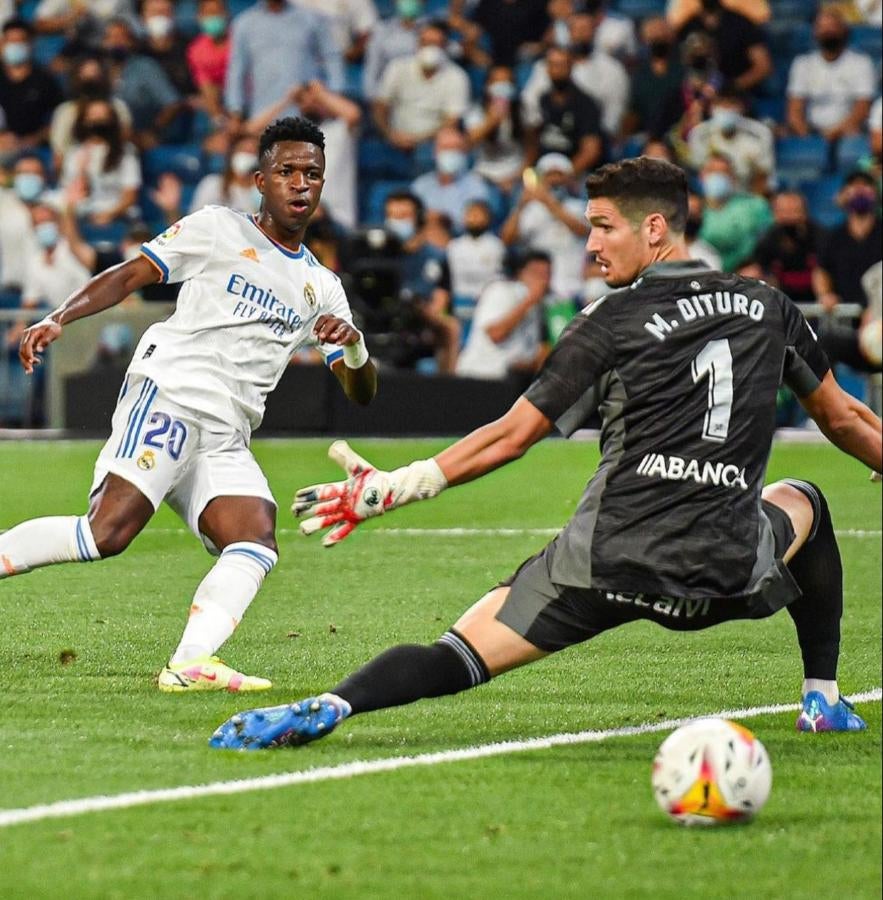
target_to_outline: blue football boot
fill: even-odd
[[[853,705],[841,696],[836,704],[830,706],[821,692],[813,691],[807,693],[802,702],[802,709],[796,723],[797,730],[803,732],[848,732],[865,730],[867,726],[863,719],[855,713]]]
[[[319,697],[305,699],[294,704],[250,710],[235,714],[216,730],[208,742],[211,747],[222,749],[255,750],[306,744],[330,733],[344,719],[350,715],[351,707],[342,699],[330,694],[326,694]]]

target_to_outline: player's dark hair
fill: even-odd
[[[602,166],[586,178],[589,199],[604,197],[615,202],[626,218],[636,224],[652,213],[658,213],[664,216],[673,232],[680,234],[684,233],[688,212],[688,188],[686,174],[681,168],[664,160],[646,157],[638,157]]]
[[[305,118],[295,116],[279,119],[265,128],[261,135],[259,145],[259,158],[262,162],[275,144],[282,142],[300,142],[313,144],[324,151],[325,147],[325,137],[320,128],[313,122]]]

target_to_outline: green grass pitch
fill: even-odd
[[[881,715],[878,701],[861,706],[870,730],[860,735],[808,736],[793,732],[794,713],[747,719],[773,758],[774,786],[768,805],[751,826],[691,831],[666,822],[655,806],[649,787],[650,762],[663,735],[655,734],[221,797],[197,799],[20,824],[0,829],[0,898],[244,898],[259,897],[408,898],[683,897],[856,898],[881,896]],[[206,740],[217,723],[252,701],[225,694],[162,695],[152,681],[180,635],[192,593],[211,559],[165,508],[125,555],[104,563],[52,568],[0,583],[0,808],[13,809],[75,798],[213,782],[586,729],[602,729],[799,699],[800,663],[791,621],[785,613],[759,623],[733,623],[701,634],[673,634],[645,623],[624,628],[464,695],[357,718],[326,740],[299,750],[240,755],[209,750]],[[594,443],[547,442],[503,471],[367,526],[332,552],[296,534],[286,506],[296,486],[338,476],[322,441],[257,441],[255,449],[280,502],[281,561],[223,655],[234,665],[275,680],[259,705],[285,702],[324,688],[392,642],[434,640],[476,597],[546,541],[524,529],[555,528],[567,519],[598,456]],[[864,468],[825,446],[780,445],[773,451],[769,479],[791,474],[817,481],[829,496],[844,558],[846,578],[840,687],[848,693],[881,684],[880,487],[868,484]],[[97,443],[0,444],[0,529],[36,515],[83,512]],[[362,441],[354,447],[385,468],[437,451],[443,442]],[[443,536],[388,533],[387,528],[513,528],[510,534]]]

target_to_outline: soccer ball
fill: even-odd
[[[653,764],[652,785],[656,800],[663,812],[683,825],[714,825],[749,821],[764,805],[769,795],[772,779],[772,770],[768,755],[763,745],[748,729],[734,722],[717,718],[696,720],[679,728],[667,737],[660,747]]]

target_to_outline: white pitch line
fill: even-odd
[[[364,532],[366,534],[377,534],[383,536],[431,537],[516,536],[554,536],[562,530],[563,526],[556,528],[507,527],[493,528],[472,528],[458,527],[436,528],[392,528],[380,527]],[[836,537],[879,538],[883,534],[882,530],[844,529],[835,531]],[[188,528],[148,527],[144,534],[162,534],[185,535],[193,533]],[[278,528],[276,534],[285,536],[301,534],[298,528]],[[4,533],[5,529],[0,529],[0,534]]]
[[[508,741],[425,754],[359,761],[301,771],[230,781],[162,789],[135,791],[116,795],[88,797],[17,809],[0,810],[0,828],[23,823],[75,816],[90,813],[212,796],[229,795],[324,781],[346,779],[363,775],[470,760],[523,752],[605,741],[611,738],[635,736],[671,730],[697,718],[714,717],[745,719],[799,709],[799,704],[791,703],[722,711],[695,716],[598,731],[564,733],[517,741]],[[883,697],[883,689],[878,687],[849,697],[854,702],[877,702]]]

